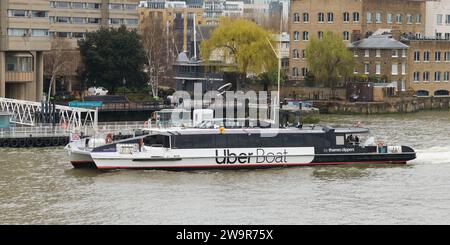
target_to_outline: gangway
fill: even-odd
[[[43,103],[21,100],[0,97],[0,110],[10,113],[12,115],[10,121],[16,124],[28,126],[37,126],[38,121],[36,115],[43,111]],[[97,110],[82,108],[59,105],[55,105],[55,112],[58,116],[58,124],[63,126],[68,129],[97,128],[98,116]]]

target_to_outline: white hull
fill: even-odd
[[[307,165],[313,161],[314,157],[314,147],[294,148],[256,148],[222,149],[188,149],[178,150],[174,149],[170,150],[160,149],[148,147],[142,152],[135,152],[128,154],[123,154],[116,152],[110,152],[104,153],[96,152],[90,153],[98,169],[198,169],[221,168],[253,168],[276,167],[294,166]],[[155,155],[156,150],[160,152]]]
[[[95,167],[95,165],[94,161],[91,156],[91,149],[87,149],[83,147],[85,141],[84,142],[84,139],[70,143],[64,148],[69,151],[68,152],[69,156],[69,159],[72,165],[76,168],[82,168],[89,167],[87,168]]]

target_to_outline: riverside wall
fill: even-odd
[[[435,110],[450,109],[450,97],[393,97],[395,98],[390,98],[383,102],[360,102],[332,101],[314,101],[314,107],[319,108],[321,113],[338,114],[375,114],[398,113],[410,113],[422,110]]]

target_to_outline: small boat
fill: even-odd
[[[125,142],[119,142],[94,148],[90,154],[98,169],[151,169],[174,170],[211,169],[236,169],[326,165],[361,164],[404,164],[416,158],[416,154],[413,149],[407,146],[388,146],[380,143],[373,145],[373,138],[368,138],[365,144],[360,142],[358,136],[368,135],[369,130],[364,128],[334,128],[318,126],[311,127],[275,128],[210,128],[200,129],[196,128],[159,130],[144,136],[136,137]]]

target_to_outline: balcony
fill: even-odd
[[[5,78],[6,82],[12,82],[16,83],[27,82],[33,82],[34,80],[34,72],[20,72],[8,71],[6,72],[5,73]]]

